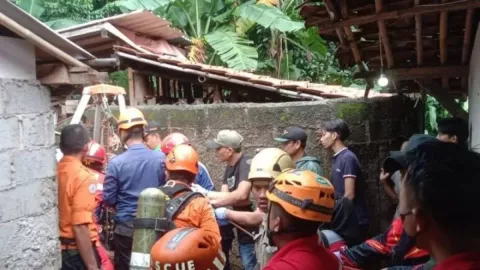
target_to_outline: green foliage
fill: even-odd
[[[277,7],[264,5],[265,4],[255,4],[255,2],[248,2],[236,8],[234,15],[250,20],[268,29],[277,30],[281,32],[291,32],[299,30],[304,28],[304,22],[294,21]]]
[[[249,40],[241,38],[233,31],[227,28],[221,28],[209,34],[205,35],[205,39],[210,45],[215,50],[222,60],[224,62],[231,68],[238,70],[256,70],[258,54],[255,48],[250,46],[253,42]]]
[[[128,76],[128,72],[126,71],[116,71],[118,72],[113,72],[109,74],[109,78],[112,84],[123,87],[128,93],[129,87]]]

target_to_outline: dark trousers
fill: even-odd
[[[78,250],[73,249],[71,250],[63,250],[61,255],[62,257],[62,265],[61,270],[86,270],[87,268],[84,263]],[[100,258],[97,250],[94,246],[93,252],[94,250],[94,255],[97,263],[97,267],[101,267]]]
[[[229,256],[232,246],[233,239],[222,239],[221,241],[222,251],[225,253],[226,259],[224,270],[230,270],[230,267]]]
[[[132,237],[125,236],[114,233],[114,244],[115,248],[114,261],[114,266],[115,270],[129,270],[130,258],[131,257],[132,245],[133,240]]]

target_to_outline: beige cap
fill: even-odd
[[[240,148],[244,139],[243,138],[239,133],[233,130],[221,130],[217,135],[215,139],[207,141],[207,143],[206,144],[208,148],[215,149],[222,147],[230,147],[235,149]]]

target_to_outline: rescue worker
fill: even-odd
[[[168,232],[155,243],[151,250],[151,270],[171,270],[175,269],[194,270],[224,270],[225,256],[221,249],[219,242],[203,229],[193,228],[180,228]]]
[[[194,187],[195,191],[200,192],[207,196],[214,207],[232,206],[235,211],[242,211],[253,212],[253,206],[250,200],[250,192],[252,184],[248,179],[251,158],[242,153],[242,147],[243,137],[237,132],[233,130],[221,130],[214,139],[207,142],[207,148],[214,149],[218,161],[227,163],[222,185],[221,192],[211,191],[206,190],[196,184]],[[245,270],[253,270],[256,264],[254,238],[242,231],[237,229],[237,236],[242,264]],[[230,224],[222,224],[220,228],[222,235],[222,249],[227,256],[227,260],[225,269],[230,270],[228,255],[231,249],[234,237],[233,226]],[[258,226],[245,228],[250,232],[254,232],[258,230]]]
[[[190,187],[194,181],[198,170],[198,155],[193,147],[186,145],[176,145],[168,155],[166,159],[166,173],[168,181],[166,185],[160,189],[173,200],[182,196],[186,196],[181,201],[185,203],[179,206],[178,214],[170,214],[173,218],[173,222],[177,228],[194,227],[201,228],[207,233],[211,234],[214,239],[219,243],[221,239],[220,232],[215,216],[214,211],[207,198],[199,193],[193,193]]]
[[[133,220],[136,214],[137,204],[141,191],[147,188],[152,188],[161,186],[165,184],[165,172],[164,165],[165,155],[161,152],[152,151],[145,146],[143,141],[144,133],[144,128],[147,123],[142,112],[136,108],[131,107],[121,111],[118,123],[119,134],[123,144],[127,147],[126,151],[110,160],[107,169],[104,186],[104,201],[107,205],[116,207],[116,213],[114,219],[115,226],[114,235],[114,242],[115,250],[114,265],[116,270],[129,269],[130,258],[132,246],[133,228]]]
[[[267,197],[270,201],[267,220],[267,236],[271,246],[276,246],[278,250],[268,263],[264,270],[292,269],[305,270],[340,270],[340,264],[335,255],[319,244],[317,230],[320,225],[331,221],[335,202],[334,197],[334,189],[328,180],[310,171],[303,171],[295,170],[279,174],[271,184],[267,192]]]
[[[303,170],[309,170],[323,177],[323,170],[321,166],[321,161],[315,157],[306,155],[305,150],[308,136],[304,130],[298,127],[288,127],[279,137],[275,138],[275,141],[280,142],[284,151],[288,153],[295,163],[296,169]]]
[[[295,168],[294,162],[286,152],[277,148],[266,148],[257,153],[252,160],[249,173],[248,178],[252,183],[252,189],[251,191],[257,206],[255,212],[247,212],[237,211],[222,207],[214,210],[217,218],[220,222],[231,221],[243,226],[259,226],[259,232],[255,238],[255,250],[257,261],[256,269],[263,269],[268,261],[277,249],[268,245],[266,230],[268,207],[268,200],[266,196],[266,192],[271,181],[281,173]]]
[[[157,122],[153,121],[149,121],[148,124],[145,129],[144,140],[148,148],[155,151],[160,151],[162,146],[162,139],[160,133],[161,128],[160,126]]]
[[[167,156],[175,146],[181,144],[186,144],[191,145],[188,138],[184,134],[175,132],[166,136],[163,141],[161,148],[161,151]],[[199,167],[199,171],[194,182],[199,185],[205,189],[211,191],[215,190],[213,182],[209,174],[208,170],[204,164],[200,162],[198,162]]]
[[[95,196],[97,184],[95,176],[82,164],[82,160],[87,150],[87,144],[89,141],[89,135],[87,130],[81,124],[74,124],[65,127],[61,133],[59,146],[63,154],[62,158],[57,165],[58,199],[60,240],[62,252],[62,270],[73,269],[100,269],[100,261],[97,249],[99,245],[99,238],[96,226],[94,222]]]
[[[109,211],[103,203],[103,187],[105,176],[103,172],[104,171],[104,167],[107,161],[107,154],[104,147],[92,140],[87,144],[87,151],[82,161],[83,165],[86,166],[95,177],[97,181],[95,201],[96,201],[95,216],[95,220],[101,243],[105,243],[105,239],[109,236],[104,230],[103,225],[107,216],[106,212]],[[112,270],[114,269],[107,252],[103,245],[99,245],[97,248],[101,260],[102,270]]]

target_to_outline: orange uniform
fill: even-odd
[[[187,205],[178,215],[175,219],[174,222],[177,228],[193,227],[200,228],[209,233],[220,243],[221,238],[220,233],[219,227],[215,217],[214,211],[212,207],[209,203],[207,198],[202,197],[198,197],[191,200]],[[180,196],[181,194],[177,195]]]
[[[98,234],[96,226],[94,222],[94,211],[96,204],[95,197],[97,186],[96,177],[82,164],[80,160],[70,156],[64,156],[57,166],[58,196],[58,204],[60,220],[59,225],[60,237],[66,239],[75,240],[75,236],[73,230],[74,225],[88,224],[90,231],[90,237],[92,242],[98,246]],[[62,243],[62,249],[75,248],[74,244],[66,246]]]

